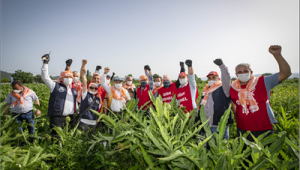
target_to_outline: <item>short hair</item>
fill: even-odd
[[[73,71],[73,75],[74,74],[78,73],[78,71]]]
[[[158,76],[154,78],[154,82],[156,78],[160,78],[160,81],[162,81],[162,78],[159,76]]]
[[[20,86],[20,87],[24,85],[23,84],[22,81],[18,80],[14,80],[11,84],[12,87],[16,85],[16,84]]]
[[[127,76],[125,80],[127,81],[128,78],[132,78],[132,76]]]
[[[235,72],[236,71],[238,67],[247,67],[251,72],[252,70],[250,66],[250,64],[246,63],[242,63],[238,64],[235,68]]]

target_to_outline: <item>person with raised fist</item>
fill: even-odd
[[[50,116],[50,126],[51,130],[54,126],[58,127],[65,128],[64,127],[66,123],[66,117],[71,117],[69,118],[73,119],[73,114],[76,113],[76,109],[78,108],[77,99],[77,93],[76,88],[72,87],[73,75],[73,74],[71,70],[66,71],[62,71],[60,75],[60,78],[55,82],[49,77],[48,70],[48,64],[50,60],[50,55],[48,54],[44,54],[46,55],[42,56],[43,63],[41,76],[43,81],[50,90],[50,95],[48,109],[48,116]],[[51,133],[53,136],[57,136],[56,130],[52,130]]]
[[[180,107],[184,107],[186,111],[184,112],[189,112],[193,110],[193,109],[197,109],[196,99],[197,93],[197,88],[196,84],[194,71],[192,65],[192,60],[186,60],[185,63],[188,67],[188,76],[185,72],[181,72],[178,77],[179,79],[180,86],[177,88],[175,92],[176,96],[176,100],[180,103]]]
[[[208,80],[208,84],[204,87],[199,106],[203,105],[204,107],[205,114],[209,119],[210,117],[208,124],[209,125],[212,132],[212,133],[217,132],[218,123],[220,122],[221,118],[224,114],[224,113],[229,107],[231,102],[230,93],[229,94],[231,80],[230,73],[229,75],[228,69],[224,64],[222,60],[220,58],[213,61],[221,70],[221,74],[222,82],[221,80],[218,73],[214,71],[209,72],[207,76],[206,76]],[[229,138],[229,128],[227,124],[225,131],[224,137],[223,138],[228,140]],[[233,122],[232,115],[231,112],[228,121],[228,123],[232,124]],[[200,112],[198,112],[198,116],[196,121],[199,120],[200,114]]]
[[[145,75],[141,75],[139,78],[141,85],[137,86],[136,99],[139,99],[138,108],[140,108],[145,104],[148,102],[150,102],[145,106],[144,106],[143,110],[145,110],[152,105],[152,103],[150,99],[149,92],[153,93],[153,76],[149,65],[145,65],[144,67]],[[147,116],[149,114],[149,110],[147,110],[146,113]]]
[[[126,89],[122,87],[122,82],[123,80],[117,77],[113,79],[113,86],[108,85],[106,77],[111,68],[107,67],[104,70],[104,74],[103,74],[102,79],[103,85],[102,86],[106,92],[108,97],[108,108],[112,111],[113,111],[115,115],[119,116],[122,113],[121,110],[124,110],[124,105],[125,105],[127,104],[125,103],[131,99],[129,94],[127,90]]]
[[[102,106],[102,100],[100,94],[97,92],[98,86],[96,83],[90,83],[87,87],[87,82],[85,65],[87,64],[87,60],[82,60],[81,75],[82,82],[83,86],[81,99],[80,112],[79,114],[80,122],[78,126],[79,129],[84,131],[86,133],[90,130],[89,134],[93,134],[96,127],[98,115],[89,110],[92,109],[98,112]]]
[[[279,73],[276,73],[270,76],[265,76],[255,77],[251,68],[250,64],[244,63],[238,64],[235,69],[237,78],[232,84],[230,90],[230,95],[232,100],[234,104],[234,111],[237,124],[237,132],[238,136],[245,133],[249,131],[256,137],[268,131],[267,136],[273,134],[274,132],[272,124],[277,123],[269,102],[270,94],[271,89],[273,88],[291,75],[291,69],[289,65],[283,57],[281,53],[282,49],[281,46],[275,45],[271,45],[269,48],[269,52],[273,55],[279,66]],[[248,135],[247,140],[254,141],[251,135]]]

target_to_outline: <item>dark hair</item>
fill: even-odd
[[[16,85],[17,83],[21,88],[23,85],[22,81],[18,80],[14,80],[11,84],[12,87]]]
[[[160,76],[154,77],[154,82],[156,78],[160,78],[160,81],[162,81],[162,78]]]

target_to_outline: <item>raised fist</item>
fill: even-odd
[[[66,59],[66,66],[71,66],[72,62],[72,59],[68,59],[67,61]]]
[[[86,65],[87,64],[87,60],[85,59],[83,60],[82,61],[82,65]]]
[[[103,67],[100,66],[96,66],[96,70],[98,71]]]
[[[48,64],[50,60],[50,55],[48,54],[46,54],[42,56],[42,60],[44,64]]]
[[[192,67],[192,60],[189,60],[189,59],[185,61],[185,63],[188,67]]]
[[[151,71],[150,66],[149,65],[145,65],[144,68],[146,70]]]
[[[105,67],[104,69],[104,73],[107,74],[110,70],[110,68],[109,67]]]
[[[184,67],[184,62],[180,62],[181,69],[182,68]]]
[[[115,74],[113,71],[112,75],[114,76]]]
[[[219,58],[213,61],[216,65],[218,65],[219,66],[223,64],[223,62],[221,58]]]
[[[281,54],[281,50],[282,50],[281,46],[277,45],[271,45],[269,48],[269,52],[273,55],[277,55]]]

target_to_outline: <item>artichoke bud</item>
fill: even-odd
[[[68,115],[66,118],[66,123],[69,123],[70,121],[70,117]]]

